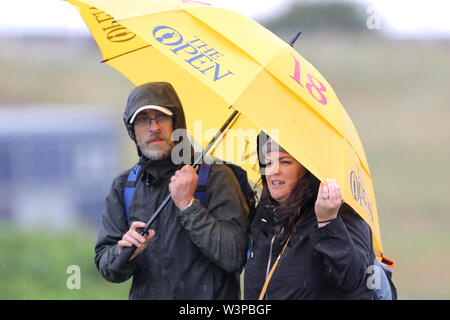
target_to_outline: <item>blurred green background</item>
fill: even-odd
[[[304,32],[294,47],[317,68],[333,87],[341,102],[351,117],[360,135],[370,166],[376,195],[385,255],[397,261],[393,279],[401,299],[450,299],[450,201],[448,195],[450,175],[450,110],[449,105],[450,41],[434,39],[401,39],[389,37],[381,30],[369,30],[366,25],[367,15],[364,8],[345,5],[299,6],[291,8],[284,16],[261,22],[287,41],[300,26]],[[39,109],[41,105],[76,105],[87,110],[96,106],[105,109],[119,120],[132,84],[109,66],[101,64],[101,55],[91,38],[4,38],[0,39],[0,108],[20,108],[26,104]],[[89,223],[78,222],[69,230],[49,230],[42,226],[25,228],[13,220],[4,218],[0,222],[0,299],[126,299],[131,282],[112,284],[104,281],[98,273],[93,262],[96,231]],[[131,166],[137,159],[135,149],[123,128],[118,126],[117,138],[120,143],[120,153],[112,155],[120,160],[116,168],[117,172]],[[81,272],[81,289],[67,289],[66,282],[70,275],[66,272],[69,265],[79,265]]]

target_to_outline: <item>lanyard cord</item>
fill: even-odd
[[[267,276],[264,284],[259,297],[258,300],[262,300],[263,299],[265,295],[270,281],[276,268],[277,268],[279,261],[283,255],[291,238],[291,234],[290,234],[283,247],[274,264],[270,270],[269,274]],[[296,224],[297,226],[303,218],[303,214],[299,219]]]
[[[278,264],[280,262],[279,261],[283,255],[286,248],[290,240],[291,236],[290,234],[282,250],[278,256],[267,277],[264,284],[259,297],[258,300],[262,300],[267,290],[268,285]]]

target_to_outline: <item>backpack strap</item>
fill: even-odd
[[[128,220],[129,209],[131,202],[136,186],[137,180],[141,167],[138,163],[130,172],[128,176],[126,185],[124,191],[124,200],[126,215],[126,219],[128,223]]]
[[[198,181],[198,185],[196,190],[194,194],[194,197],[198,199],[203,207],[206,207],[206,193],[208,181],[210,170],[210,165],[203,163],[202,165],[201,163],[198,173],[199,178]]]
[[[124,201],[127,221],[128,221],[129,209],[132,200],[141,167],[138,163],[131,171],[128,176],[126,185],[124,191]],[[200,202],[203,207],[207,206],[206,205],[206,194],[207,186],[210,170],[210,165],[205,163],[200,166],[198,174],[199,176],[198,185],[196,191],[194,195]]]

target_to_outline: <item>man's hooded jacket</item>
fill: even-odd
[[[155,235],[144,250],[134,259],[130,261],[117,274],[109,269],[118,254],[117,243],[128,230],[132,223],[136,221],[146,222],[169,194],[168,186],[172,175],[185,164],[173,164],[170,158],[156,161],[148,160],[140,151],[138,146],[142,174],[140,174],[129,209],[128,220],[125,213],[123,192],[131,169],[127,170],[114,179],[110,192],[106,198],[101,227],[95,249],[95,262],[100,272],[105,279],[112,282],[123,282],[133,276],[129,299],[239,299],[239,283],[235,273],[240,271],[244,263],[247,246],[246,220],[248,209],[239,185],[231,170],[225,165],[216,164],[211,166],[206,193],[206,209],[196,199],[185,211],[180,211],[172,201],[168,203],[150,228],[155,229]],[[170,109],[174,115],[173,129],[186,129],[185,118],[181,103],[173,87],[167,83],[150,83],[135,88],[129,97],[124,115],[124,121],[130,137],[136,142],[133,127],[129,124],[129,120],[137,109],[146,105],[158,105]],[[180,143],[188,143],[185,135]]]

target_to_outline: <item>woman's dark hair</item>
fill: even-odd
[[[261,198],[261,202],[270,206],[274,211],[275,216],[274,219],[283,229],[281,236],[284,242],[290,234],[294,232],[296,224],[301,215],[305,212],[308,207],[314,206],[317,195],[320,182],[314,175],[307,170],[304,176],[299,179],[285,202],[281,204],[271,197],[268,187],[266,178],[262,178],[263,188]]]

